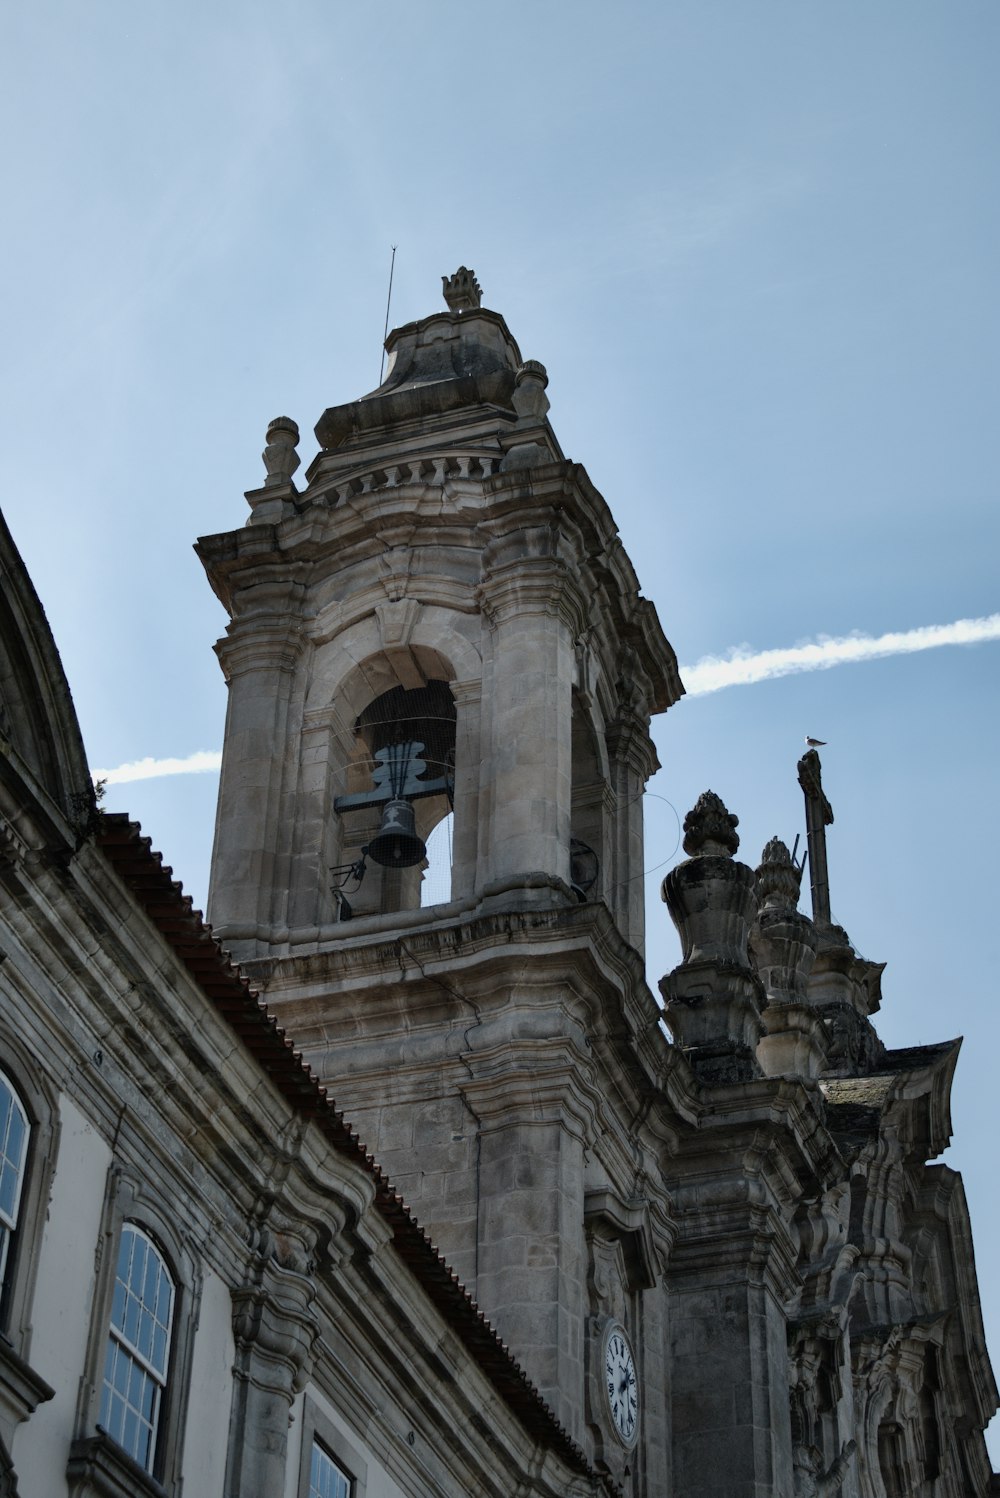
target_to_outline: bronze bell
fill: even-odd
[[[378,833],[365,851],[374,862],[389,868],[408,868],[420,863],[426,856],[426,845],[415,832],[415,815],[412,803],[404,798],[396,798],[386,803]]]

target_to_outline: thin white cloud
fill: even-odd
[[[820,637],[815,641],[791,647],[754,652],[747,646],[733,647],[724,657],[706,656],[693,665],[679,668],[689,696],[705,695],[731,686],[748,684],[796,673],[827,669],[841,664],[920,651],[947,645],[967,645],[1000,639],[1000,613],[984,617],[874,636],[857,633],[841,638]],[[92,779],[112,785],[172,775],[218,772],[222,757],[220,751],[199,751],[184,758],[146,758],[111,769],[92,770]]]
[[[795,673],[827,669],[842,664],[921,651],[947,645],[966,645],[1000,639],[1000,613],[984,617],[872,636],[857,633],[838,638],[820,636],[817,640],[786,648],[755,651],[746,646],[734,647],[723,656],[706,656],[693,665],[681,667],[681,676],[689,696],[708,694],[731,686],[750,684]]]
[[[211,772],[216,772],[220,769],[222,756],[220,751],[198,751],[184,758],[168,758],[156,759],[149,757],[122,765],[113,769],[96,769],[91,772],[94,782],[102,781],[110,785],[174,775]]]

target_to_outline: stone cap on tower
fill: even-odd
[[[444,417],[470,407],[492,407],[513,414],[517,375],[524,362],[518,346],[501,315],[481,306],[481,290],[473,272],[461,266],[454,276],[442,278],[447,309],[390,331],[384,345],[390,358],[385,378],[377,389],[355,401],[326,409],[315,428],[316,438],[325,450],[336,449],[353,436],[408,421]]]

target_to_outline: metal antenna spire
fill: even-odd
[[[386,310],[379,384],[381,385],[384,376],[385,356],[385,341],[387,337],[393,278],[395,257],[397,246],[392,244],[392,252]]]

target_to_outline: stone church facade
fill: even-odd
[[[943,1163],[958,1042],[888,1051],[876,1035],[881,966],[861,959],[830,915],[824,844],[832,816],[815,750],[801,759],[813,916],[798,911],[802,866],[774,839],[753,866],[738,860],[737,818],[708,791],[685,819],[684,858],[663,882],[683,957],[653,996],[643,964],[643,786],[656,766],[649,721],[683,696],[675,658],[599,494],[548,424],[546,382],[464,269],[445,281],[446,310],[394,331],[380,389],[319,418],[319,451],[299,488],[296,423],[272,421],[247,524],[197,543],[209,579],[232,621],[217,648],[229,694],[207,926],[135,825],[96,806],[68,689],[42,609],[4,528],[0,661],[0,1146],[0,1494],[308,1498],[495,1494],[707,1498],[984,1498],[996,1489],[982,1434],[998,1400],[984,1338],[962,1179]],[[452,887],[446,904],[420,904],[426,838],[453,817]]]

